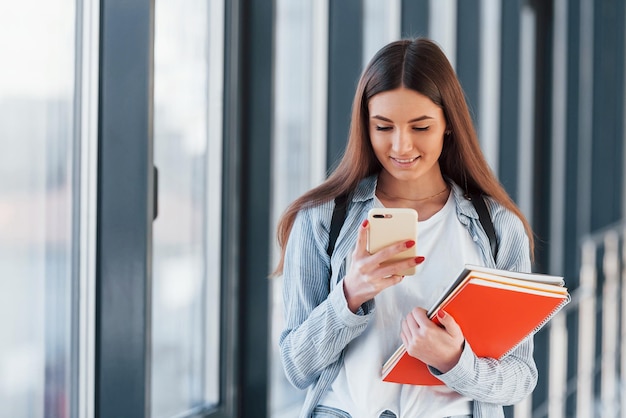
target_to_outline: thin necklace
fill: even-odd
[[[397,200],[397,199],[402,200],[406,200],[415,202],[419,202],[431,199],[438,196],[442,194],[448,190],[448,184],[444,189],[437,193],[427,197],[418,199],[412,199],[401,197],[392,196],[386,193],[382,190],[381,189],[377,189],[378,192],[382,194],[387,198]]]

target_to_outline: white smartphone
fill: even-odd
[[[367,251],[372,254],[387,246],[400,241],[414,240],[417,244],[396,255],[382,265],[401,260],[417,257],[418,215],[416,210],[409,208],[373,208],[368,213],[369,229],[367,239]],[[413,267],[399,274],[407,276],[415,274],[416,269]]]

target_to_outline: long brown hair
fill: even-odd
[[[482,153],[465,98],[464,93],[454,71],[445,55],[435,43],[426,38],[400,40],[390,43],[377,52],[362,73],[354,97],[348,142],[343,156],[337,167],[323,183],[307,192],[293,202],[282,215],[277,228],[277,237],[281,250],[281,257],[274,274],[282,272],[287,241],[297,213],[302,209],[322,203],[355,189],[361,179],[381,171],[381,166],[373,151],[368,130],[369,117],[368,102],[375,94],[403,87],[413,90],[427,97],[443,109],[450,135],[446,137],[439,161],[442,173],[464,189],[466,193],[483,193],[491,197],[518,216],[523,223],[530,242],[531,255],[534,249],[533,233],[529,223],[490,169]]]

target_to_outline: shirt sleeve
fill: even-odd
[[[535,363],[533,359],[533,342],[532,337],[528,337],[510,353],[500,360],[477,357],[473,352],[470,345],[466,342],[460,359],[456,366],[446,373],[442,373],[431,367],[431,372],[452,389],[463,395],[482,402],[504,405],[514,404],[522,400],[531,393],[536,385],[538,375]]]
[[[339,359],[342,351],[348,343],[362,333],[373,314],[373,307],[363,307],[355,314],[349,310],[341,282],[330,292],[330,261],[325,248],[328,242],[328,226],[314,218],[315,208],[301,211],[296,218],[287,245],[282,279],[285,326],[279,340],[281,357],[286,376],[294,386],[303,389],[314,383],[324,369]]]

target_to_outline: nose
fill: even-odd
[[[392,150],[396,153],[400,155],[411,150],[413,148],[413,144],[411,135],[407,132],[403,130],[398,129],[393,137],[392,142]]]

